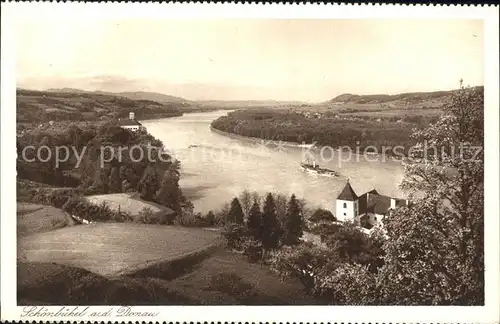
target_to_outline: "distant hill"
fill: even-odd
[[[161,103],[185,103],[190,102],[183,98],[164,94],[155,92],[140,91],[134,92],[117,92],[95,91],[89,91],[77,89],[69,88],[62,88],[60,89],[48,89],[47,92],[70,93],[90,93],[106,95],[117,96],[128,98],[134,100],[146,100],[155,101]]]
[[[447,101],[455,90],[451,90],[447,91],[421,92],[404,93],[393,95],[382,94],[364,95],[359,95],[347,93],[337,96],[325,103],[342,104],[381,104],[393,102],[419,103],[427,101],[438,101],[443,102]],[[484,89],[484,87],[480,85],[479,89]]]
[[[150,100],[159,102],[164,103],[164,102],[171,103],[185,103],[190,102],[183,98],[164,94],[155,92],[137,91],[139,92],[121,92],[116,94],[122,96],[132,99],[139,100]]]
[[[156,92],[141,91],[131,92],[118,92],[96,91],[89,91],[71,88],[61,88],[59,89],[48,89],[47,92],[57,93],[96,94],[110,96],[117,96],[127,98],[133,100],[146,100],[170,104],[174,103],[179,105],[179,109],[187,112],[192,111],[220,109],[233,109],[259,107],[275,107],[294,106],[306,104],[304,102],[294,101],[260,100],[202,100],[194,101],[183,98]]]
[[[111,93],[105,93],[91,92],[75,89],[64,88],[66,89],[53,89],[50,91],[37,91],[33,90],[17,89],[16,94],[16,114],[18,122],[42,122],[66,120],[83,121],[93,121],[122,118],[126,118],[130,112],[134,112],[137,119],[145,119],[169,117],[183,115],[179,103],[170,103],[141,99],[131,99]]]
[[[272,108],[273,107],[294,106],[306,104],[307,103],[296,101],[288,101],[266,100],[207,100],[196,101],[197,104],[208,107],[211,106],[217,106],[222,108],[220,109],[229,108],[241,108],[264,107],[268,107]]]

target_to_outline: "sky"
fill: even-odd
[[[317,102],[328,100],[342,93],[367,94],[443,90],[456,88],[460,79],[471,85],[483,85],[483,25],[481,20],[262,20],[251,19],[229,20],[103,20],[74,19],[43,16],[36,20],[18,22],[16,40],[17,86],[32,89],[60,88],[67,87],[89,90],[118,91],[153,91],[182,97],[192,100],[265,100],[269,99]]]

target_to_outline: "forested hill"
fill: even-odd
[[[72,89],[60,92],[50,91],[37,91],[33,90],[17,89],[16,93],[17,105],[16,114],[17,118],[17,122],[42,122],[68,120],[79,121],[86,121],[109,120],[127,117],[130,112],[134,112],[137,119],[145,119],[171,117],[183,115],[178,103],[160,103],[155,101],[138,99],[135,100],[111,94],[102,94]]]
[[[404,93],[393,95],[383,94],[361,95],[347,93],[339,95],[326,102],[337,104],[345,103],[360,104],[378,104],[389,103],[391,102],[395,104],[400,103],[405,103],[412,104],[436,102],[441,103],[448,101],[455,90],[450,90],[448,91],[418,92]],[[484,91],[484,86],[475,87],[480,91]]]

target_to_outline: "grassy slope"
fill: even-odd
[[[17,208],[17,232],[18,238],[20,238],[30,234],[47,232],[59,228],[75,225],[74,221],[71,217],[61,210],[50,206],[26,203],[18,203]]]
[[[124,193],[116,193],[112,194],[106,194],[87,196],[86,197],[89,201],[97,205],[105,203],[113,210],[118,210],[118,205],[122,211],[130,213],[132,216],[136,216],[145,208],[150,208],[153,212],[157,212],[161,210],[160,208],[167,208],[159,205],[155,205],[151,202],[140,200],[140,197],[132,197],[132,194]]]
[[[316,304],[315,300],[304,293],[302,284],[294,280],[282,281],[264,265],[248,263],[243,256],[222,250],[218,244],[207,246],[220,238],[217,233],[203,230],[164,226],[128,224],[110,224],[86,225],[26,236],[19,241],[18,256],[18,304],[23,305],[32,304],[109,305],[132,304],[167,305],[192,305],[207,304],[211,305],[234,304],[258,305],[279,304]]]
[[[316,304],[316,301],[304,293],[302,284],[294,280],[282,281],[262,264],[250,264],[241,256],[225,251],[220,251],[200,261],[195,262],[189,267],[183,267],[183,271],[177,273],[177,277],[167,278],[144,273],[110,278],[99,275],[80,268],[50,263],[36,263],[18,262],[18,301],[20,305],[34,304],[105,305],[221,305],[239,304],[248,305],[299,305]],[[213,280],[222,274],[221,280]],[[225,279],[237,278],[235,281]]]
[[[185,295],[196,295],[200,301],[206,304],[245,304],[249,305],[284,304],[290,304],[303,305],[316,303],[313,299],[304,292],[302,284],[295,280],[290,280],[282,281],[264,265],[250,263],[242,256],[226,251],[221,251],[206,259],[197,266],[196,270],[174,280],[170,283],[176,287],[177,291]],[[240,277],[243,283],[247,284],[251,288],[246,293],[242,294],[235,289],[228,294],[227,290],[221,291],[213,282],[213,278],[221,273],[234,275]]]

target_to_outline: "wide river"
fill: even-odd
[[[398,188],[404,173],[404,167],[397,161],[381,161],[382,157],[377,157],[352,154],[331,149],[313,149],[286,146],[278,147],[265,141],[256,141],[251,139],[233,138],[210,131],[210,122],[229,111],[215,111],[200,113],[189,113],[179,117],[144,121],[143,124],[152,135],[163,141],[164,145],[181,161],[181,186],[185,194],[193,203],[197,211],[204,212],[216,210],[246,189],[262,193],[271,192],[280,192],[288,195],[295,193],[297,197],[306,199],[308,207],[322,207],[334,211],[335,199],[343,188],[348,177],[353,188],[358,195],[375,188],[381,194],[399,197],[404,196]],[[300,164],[310,153],[321,167],[338,170],[340,177],[325,177],[305,172],[300,169]]]

